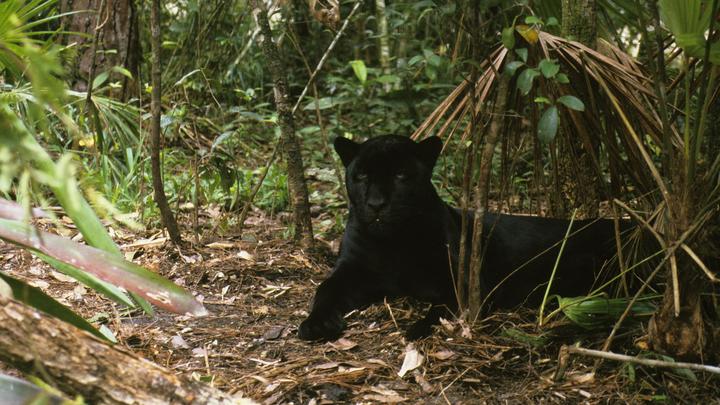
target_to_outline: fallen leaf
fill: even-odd
[[[252,309],[252,313],[255,315],[267,315],[270,311],[269,307],[265,305],[261,305],[263,306],[256,307]]]
[[[373,387],[370,387],[370,390],[377,394],[383,395],[386,396],[398,396],[399,394],[395,391],[391,389],[386,388],[384,387],[377,386]]]
[[[46,289],[49,287],[49,283],[43,280],[33,280],[28,282],[29,285],[42,289]]]
[[[419,367],[424,362],[424,357],[415,349],[413,344],[411,343],[406,346],[404,359],[400,371],[397,373],[401,378],[404,377],[406,373]]]
[[[390,367],[387,363],[382,360],[373,358],[367,360],[367,363],[380,365],[381,366],[388,367],[388,368]]]
[[[455,328],[455,325],[450,321],[443,318],[440,318],[440,322],[443,327],[444,327],[446,331],[451,332],[453,332]]]
[[[642,339],[637,341],[636,340],[635,345],[636,347],[641,350],[649,350],[650,346],[648,342],[648,341]]]
[[[193,358],[194,357],[206,357],[208,353],[207,354],[207,350],[203,347],[198,347],[194,349],[192,349]]]
[[[162,245],[169,239],[166,237],[160,237],[155,239],[151,238],[149,239],[141,239],[129,244],[125,244],[121,246],[122,249],[140,247],[157,247]]]
[[[592,394],[586,391],[581,389],[577,389],[576,391],[581,395],[586,398],[588,399],[592,397]]]
[[[341,366],[338,368],[338,372],[341,373],[351,373],[365,370],[365,367],[349,367]]]
[[[281,325],[279,326],[275,326],[266,331],[263,337],[266,340],[273,340],[277,339],[281,336],[283,331],[286,327]]]
[[[253,255],[246,251],[245,250],[241,250],[237,255],[239,258],[248,261],[254,261],[254,259]]]
[[[357,343],[345,338],[341,338],[336,341],[328,343],[333,347],[333,348],[344,351],[349,350],[357,346]]]
[[[178,335],[174,335],[171,339],[171,344],[173,348],[178,349],[189,349],[189,346],[182,336]]]
[[[229,242],[225,242],[217,241],[219,242],[214,242],[206,244],[205,246],[212,249],[230,249],[234,247],[235,246],[233,243]]]
[[[136,256],[138,251],[136,250],[128,250],[123,253],[124,256],[127,261],[132,261],[134,260]]]
[[[471,330],[469,326],[463,323],[461,326],[462,330],[461,333],[461,337],[465,338],[466,339],[472,339],[472,334]]]
[[[406,401],[407,399],[403,397],[397,395],[393,396],[388,396],[373,394],[369,394],[362,397],[367,400],[374,401],[382,403],[397,403]]]
[[[273,383],[265,386],[264,393],[270,393],[276,390],[280,385],[279,383]]]
[[[428,394],[435,392],[435,388],[427,381],[420,371],[416,369],[416,370],[413,371],[413,375],[415,379],[415,380],[421,387],[424,392]]]
[[[86,295],[87,291],[87,289],[82,285],[78,285],[73,289],[72,293],[74,301],[79,301]]]
[[[189,264],[198,263],[202,261],[202,256],[198,254],[190,255],[187,256],[182,254],[180,256],[181,258],[184,262]]]
[[[68,283],[77,282],[74,278],[58,272],[56,271],[51,271],[50,274],[52,277],[59,281]]]
[[[567,376],[567,380],[574,382],[572,383],[581,384],[589,383],[593,381],[594,381],[595,374],[592,372],[588,372],[590,373],[574,373],[570,374]]]
[[[445,349],[429,354],[429,356],[441,360],[446,360],[454,356],[456,354],[455,353],[449,350]]]
[[[315,369],[321,370],[325,370],[334,368],[338,367],[339,364],[336,362],[327,362],[329,363],[325,363],[314,366]]]

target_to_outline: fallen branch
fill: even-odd
[[[87,403],[124,404],[253,404],[250,400],[224,393],[204,383],[187,379],[121,348],[112,346],[68,324],[11,299],[0,297],[0,360],[24,373],[37,375],[49,384],[72,396],[81,395]]]
[[[708,372],[716,374],[720,374],[720,367],[694,363],[678,362],[650,359],[641,358],[604,351],[589,349],[573,346],[564,346],[561,347],[559,355],[559,365],[554,378],[557,381],[562,379],[567,365],[570,354],[576,354],[604,359],[638,364],[651,367],[688,369]]]

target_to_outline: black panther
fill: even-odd
[[[412,340],[427,336],[440,317],[458,309],[453,279],[458,263],[461,232],[461,211],[448,205],[440,198],[431,182],[432,171],[443,145],[440,138],[431,137],[417,143],[405,137],[389,135],[373,138],[361,144],[341,137],[335,139],[334,147],[346,169],[346,183],[349,199],[349,215],[337,262],[329,278],[319,285],[308,317],[299,326],[298,334],[301,339],[309,340],[338,338],[345,326],[343,317],[348,311],[381,301],[385,297],[411,297],[433,304],[426,316],[407,329],[406,336]],[[564,237],[570,224],[568,220],[486,213],[483,225],[485,251],[481,274],[481,290],[490,308],[511,308],[522,304],[537,305],[541,299],[558,255],[560,242]],[[614,226],[611,219],[574,221],[571,238],[567,241],[553,281],[551,293],[567,296],[586,295],[593,286],[598,272],[615,254]],[[467,216],[471,226],[473,216]]]

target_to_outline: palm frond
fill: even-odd
[[[651,173],[657,154],[656,146],[661,144],[662,124],[655,107],[657,102],[651,84],[651,80],[633,58],[606,42],[602,47],[609,50],[608,54],[603,54],[577,42],[569,40],[541,31],[536,45],[527,44],[530,49],[529,60],[555,59],[559,61],[561,72],[567,74],[570,83],[560,84],[544,79],[542,75],[537,78],[545,96],[556,100],[565,95],[575,95],[586,101],[590,107],[583,112],[562,108],[560,116],[567,136],[578,136],[600,172],[600,159],[594,145],[602,144],[612,160],[618,164],[619,172],[628,174],[640,193],[647,193],[662,187],[662,178]],[[476,83],[462,82],[428,117],[412,136],[418,138],[434,133],[439,136],[450,138],[457,128],[462,128],[462,140],[466,139],[470,126],[467,117],[472,96],[477,107],[475,114],[484,115],[496,80],[496,72],[502,72],[514,55],[500,45],[480,66],[481,72]],[[530,97],[516,97],[509,98],[515,102],[510,109],[516,112],[531,114],[538,109]],[[522,114],[507,122],[506,135],[510,135],[520,124]],[[682,147],[684,141],[673,128],[672,141],[674,147]],[[612,103],[620,99],[623,103]]]

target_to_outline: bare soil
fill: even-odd
[[[720,396],[720,378],[695,372],[696,382],[673,372],[630,366],[606,361],[598,365],[593,358],[573,357],[562,381],[554,382],[559,346],[578,342],[584,347],[599,348],[609,331],[587,332],[561,320],[537,329],[533,310],[521,310],[511,313],[496,313],[470,327],[454,320],[445,323],[429,338],[409,344],[401,332],[425,311],[424,304],[407,300],[393,300],[347,315],[348,329],[340,341],[323,343],[309,343],[296,338],[296,327],[305,317],[316,287],[331,271],[334,255],[329,247],[306,253],[287,240],[286,226],[257,212],[250,219],[242,236],[229,231],[221,238],[194,243],[177,250],[157,235],[140,235],[117,231],[113,234],[128,257],[184,286],[204,302],[211,315],[200,319],[159,312],[154,317],[121,308],[53,270],[29,254],[0,243],[0,269],[40,287],[87,318],[110,328],[123,346],[175,372],[197,378],[228,392],[239,393],[265,404],[404,403],[412,404],[621,403],[667,402],[672,403],[718,403]],[[643,346],[641,326],[626,330],[615,342],[612,350],[637,356]],[[422,360],[419,366],[401,376],[397,373],[414,349]]]

